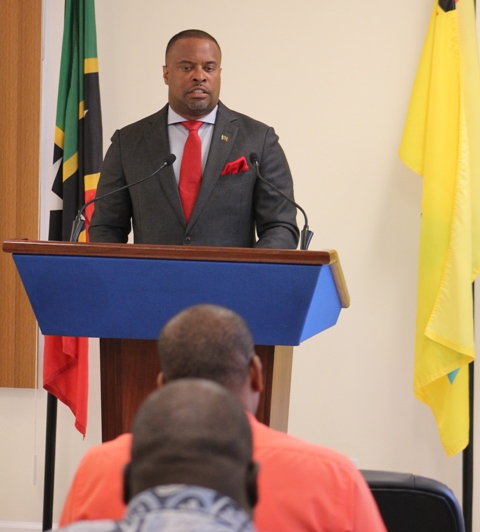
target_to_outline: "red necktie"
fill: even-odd
[[[190,121],[180,123],[190,131],[184,147],[180,171],[179,186],[180,197],[186,221],[188,222],[192,213],[200,186],[202,175],[201,142],[198,133],[198,129],[204,123],[200,121]]]

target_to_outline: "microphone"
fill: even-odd
[[[276,187],[261,175],[259,169],[259,156],[255,153],[250,153],[250,161],[256,169],[257,177],[265,183],[292,204],[299,210],[301,211],[304,217],[305,222],[304,227],[301,232],[300,243],[300,250],[307,250],[314,233],[309,230],[308,221],[307,215],[300,205],[299,205],[292,199],[285,194]]]
[[[149,175],[133,183],[128,184],[105,194],[94,198],[83,205],[79,211],[72,225],[72,229],[70,237],[70,242],[77,242],[79,236],[85,225],[85,218],[84,213],[86,208],[91,204],[110,195],[131,187],[147,180],[154,176],[164,168],[173,164],[177,157],[173,154],[169,154],[164,160],[159,168]]]

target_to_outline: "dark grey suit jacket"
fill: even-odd
[[[184,217],[175,176],[172,167],[167,167],[149,180],[96,202],[89,233],[92,242],[127,242],[132,220],[135,243],[180,245],[184,244],[214,246],[287,248],[296,248],[299,234],[296,222],[296,208],[256,178],[255,169],[248,159],[253,151],[259,156],[262,175],[283,192],[293,198],[293,183],[286,158],[273,129],[244,115],[231,111],[220,102],[209,153],[196,203],[188,225]],[[157,113],[116,131],[102,167],[97,196],[102,195],[145,177],[158,169],[170,152],[167,127],[168,105]],[[246,158],[250,170],[232,175],[221,175],[226,164],[243,156]]]

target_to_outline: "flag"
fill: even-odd
[[[399,154],[403,162],[423,178],[414,375],[414,393],[417,398],[430,406],[436,421],[441,441],[447,455],[451,456],[463,450],[469,442],[469,413],[468,364],[475,359],[472,283],[480,269],[480,77],[475,20],[474,0],[435,0],[433,10],[412,93]]]
[[[86,202],[95,197],[102,158],[102,133],[94,0],[65,0],[64,27],[57,106],[54,148],[54,180],[52,189],[55,206],[50,213],[49,240],[69,240],[73,222],[78,211]],[[76,417],[75,426],[84,436],[86,432],[88,395],[88,338],[55,337],[45,336],[43,377],[45,389],[67,405]],[[86,213],[86,229],[80,234],[79,241],[88,241],[88,226],[94,209],[92,204]],[[78,286],[73,289],[84,290],[89,288]]]

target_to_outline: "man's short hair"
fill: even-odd
[[[251,430],[242,405],[233,393],[216,383],[199,379],[181,379],[166,384],[152,393],[140,407],[134,421],[129,481],[133,496],[144,490],[167,484],[187,484],[203,486],[230,496],[242,492],[252,462],[252,439]]]
[[[213,36],[206,32],[202,30],[194,29],[187,29],[189,30],[184,30],[178,33],[171,38],[168,43],[166,48],[165,57],[166,58],[170,50],[175,43],[176,42],[181,39],[193,38],[210,40],[215,43],[219,50],[221,55],[221,50],[219,45],[217,41]]]
[[[250,362],[254,352],[254,346],[251,334],[244,320],[236,313],[223,307],[214,305],[196,305],[183,311],[170,320],[161,331],[158,342],[158,348],[161,366],[166,382],[182,378],[203,378],[219,383],[234,392],[240,391],[248,376]]]

